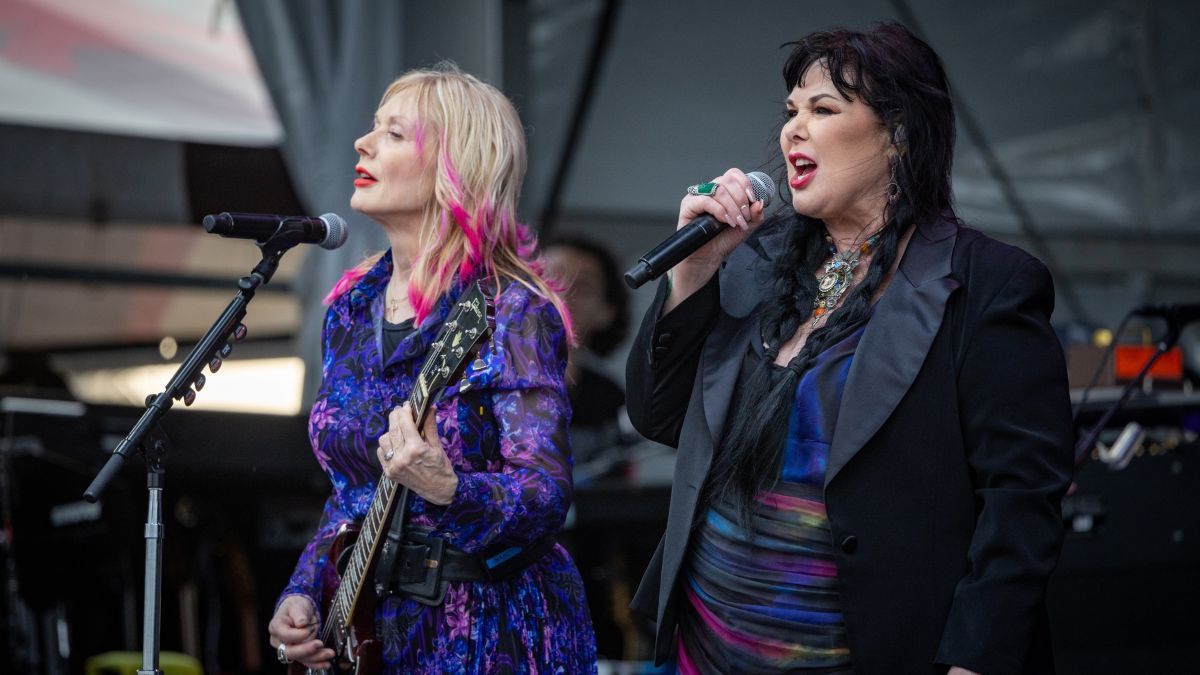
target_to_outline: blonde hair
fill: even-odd
[[[420,156],[433,158],[433,198],[424,210],[420,232],[420,252],[409,279],[408,292],[418,325],[431,311],[457,278],[464,282],[491,276],[499,290],[504,279],[521,284],[550,301],[559,312],[573,342],[570,317],[562,297],[544,275],[534,235],[517,218],[517,203],[527,166],[524,132],[514,106],[499,90],[448,63],[442,63],[433,68],[409,71],[394,81],[385,91],[380,106],[395,95],[411,96],[417,116],[415,138]],[[368,257],[337,284],[327,300],[335,299],[376,263],[382,254]]]

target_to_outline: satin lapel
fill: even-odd
[[[911,239],[898,273],[876,306],[855,354],[847,379],[831,446],[825,481],[826,486],[880,428],[896,407],[915,379],[941,326],[947,298],[960,285],[951,277],[951,259],[958,229],[952,223],[940,222],[917,230]]]

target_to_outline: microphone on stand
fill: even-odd
[[[678,229],[656,247],[643,256],[635,266],[626,272],[624,279],[629,287],[635,289],[649,281],[657,278],[686,258],[727,228],[727,224],[719,221],[709,214],[704,214]],[[776,188],[774,181],[767,174],[755,171],[747,174],[755,196],[755,201],[761,201],[765,209],[769,205]]]
[[[347,226],[343,218],[333,212],[317,217],[223,212],[219,214],[204,216],[203,225],[206,231],[224,237],[252,239],[262,243],[278,235],[288,235],[296,237],[299,243],[313,243],[330,250],[338,248],[345,243],[347,236]]]

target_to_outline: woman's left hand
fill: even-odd
[[[435,417],[432,413],[427,417],[423,436],[418,430],[412,416],[409,405],[405,404],[393,409],[389,415],[389,427],[387,432],[379,438],[378,457],[386,476],[397,483],[407,486],[428,502],[440,505],[447,505],[453,500],[458,484],[458,477],[438,437]]]
[[[949,669],[947,675],[980,675],[979,673],[960,667],[955,666]]]

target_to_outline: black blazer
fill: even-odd
[[[1061,501],[1071,478],[1073,434],[1063,352],[1049,322],[1054,300],[1051,276],[1039,261],[1020,250],[948,221],[921,225],[913,235],[896,274],[876,306],[853,360],[832,440],[825,484],[826,508],[832,532],[852,660],[857,673],[942,673],[952,664],[988,674],[1053,672],[1044,600],[1046,582],[1056,564],[1062,540]],[[667,289],[664,281],[642,324],[627,363],[627,408],[634,426],[650,439],[679,448],[666,530],[632,605],[657,621],[656,660],[662,662],[673,648],[681,571],[699,494],[724,425],[748,339],[760,340],[759,311],[769,287],[771,261],[787,238],[781,227],[761,230],[732,254],[712,282],[660,319]]]

